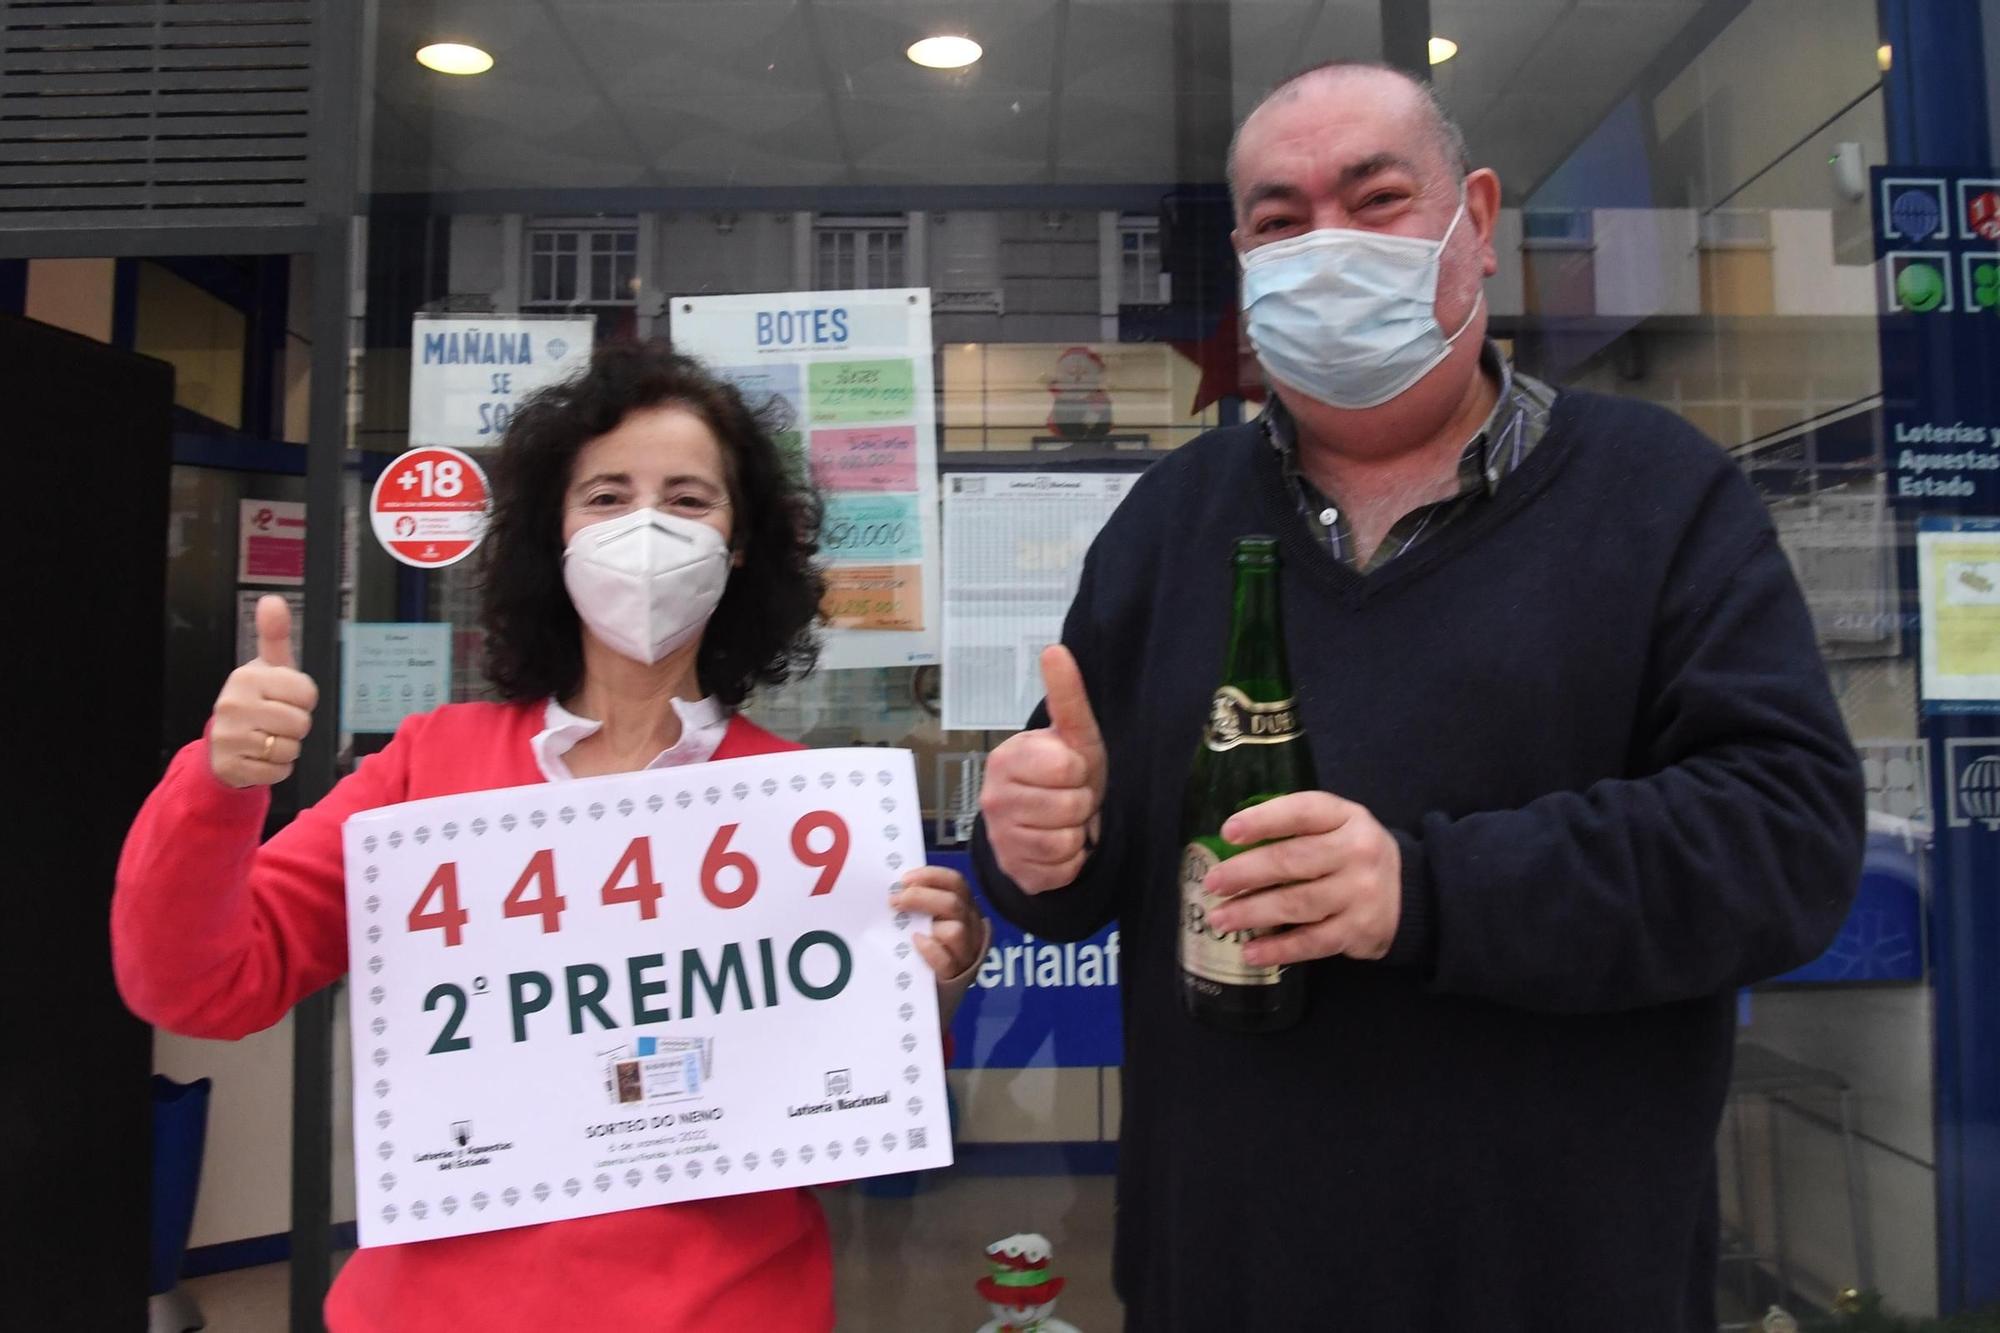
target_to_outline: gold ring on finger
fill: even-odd
[[[263,745],[258,758],[264,762],[270,762],[276,740],[275,734],[267,732],[264,737]]]

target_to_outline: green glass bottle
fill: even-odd
[[[1224,678],[1214,694],[1186,791],[1183,815],[1184,851],[1180,870],[1181,919],[1180,952],[1184,1001],[1190,1015],[1205,1024],[1236,1031],[1272,1031],[1296,1024],[1304,1010],[1304,974],[1296,967],[1249,967],[1242,958],[1243,945],[1264,931],[1217,932],[1208,926],[1205,876],[1215,865],[1248,849],[1225,841],[1219,831],[1232,814],[1275,797],[1317,786],[1286,662],[1280,612],[1278,543],[1271,537],[1241,537],[1235,546],[1233,611]]]

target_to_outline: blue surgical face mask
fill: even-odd
[[[1477,300],[1458,330],[1447,337],[1435,314],[1441,256],[1465,213],[1464,196],[1443,238],[1435,241],[1354,229],[1326,228],[1268,244],[1242,255],[1241,303],[1249,337],[1265,370],[1276,380],[1322,403],[1349,410],[1376,407],[1406,392],[1445,359],[1478,310]]]

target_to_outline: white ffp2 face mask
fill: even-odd
[[[1456,333],[1445,335],[1435,315],[1441,257],[1466,210],[1463,198],[1444,237],[1436,241],[1344,228],[1321,229],[1259,247],[1242,255],[1241,304],[1248,334],[1263,366],[1272,377],[1322,403],[1349,410],[1376,407],[1407,391],[1444,360],[1479,309],[1477,301]]]
[[[623,655],[651,665],[698,637],[720,599],[730,572],[730,552],[719,531],[705,524],[647,508],[585,527],[575,534],[564,553],[564,583],[580,619],[601,641]]]

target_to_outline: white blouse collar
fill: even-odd
[[[679,740],[644,766],[649,770],[706,762],[718,750],[731,718],[728,711],[712,696],[691,702],[676,698],[670,700],[683,728]],[[552,697],[545,707],[544,727],[530,742],[535,761],[546,780],[556,782],[573,779],[564,757],[575,745],[600,730],[603,722],[573,714]]]

